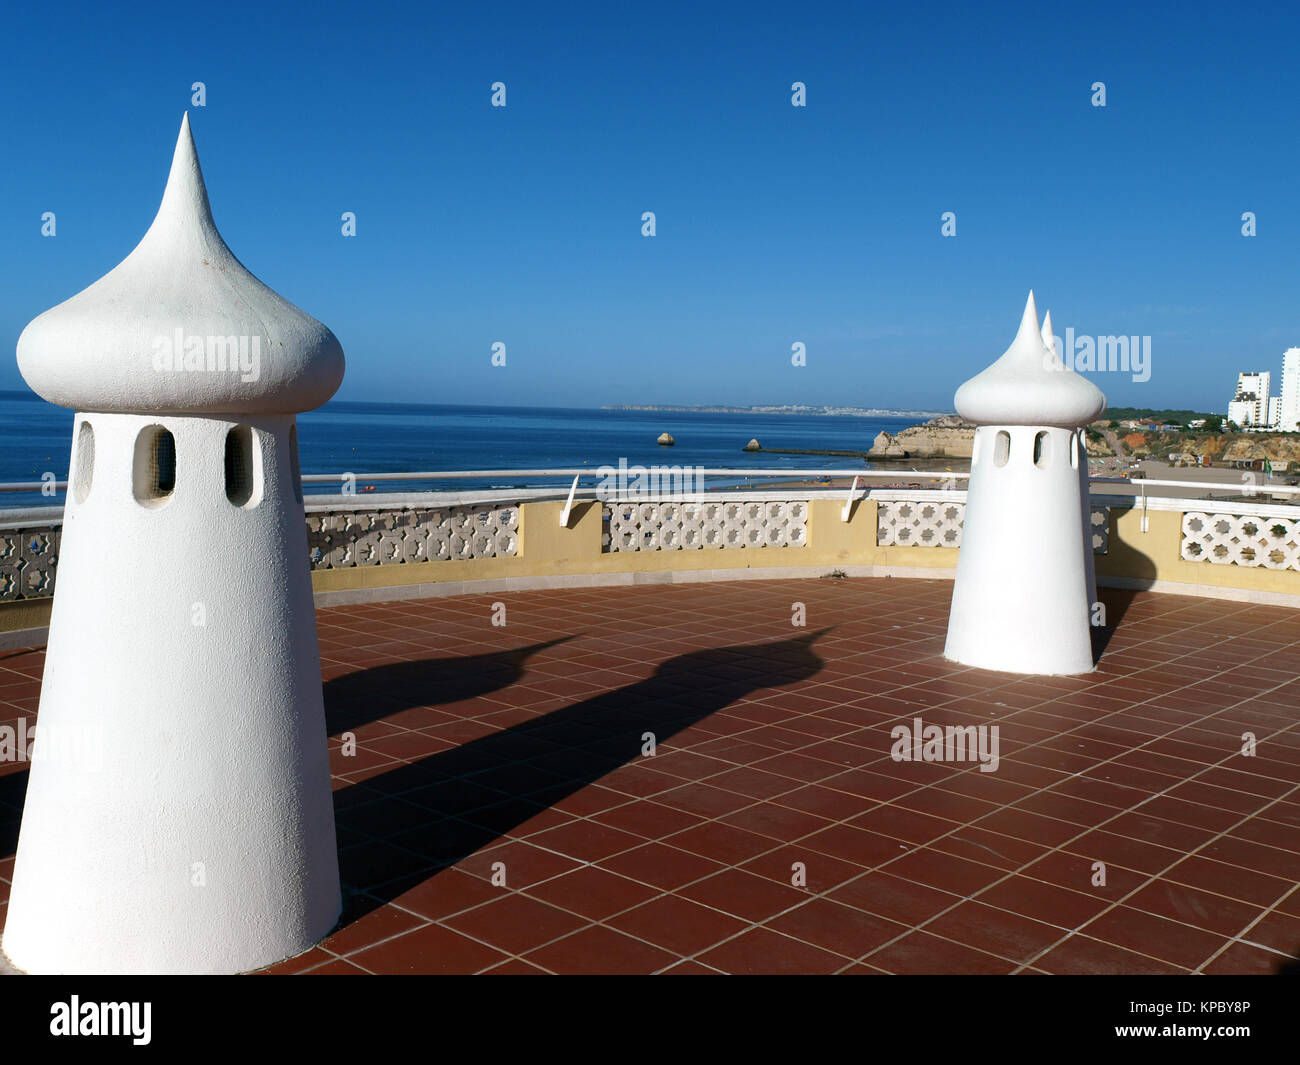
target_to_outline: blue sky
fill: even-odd
[[[0,57],[0,339],[0,388],[21,388],[12,347],[27,320],[96,280],[129,252],[153,219],[192,82],[206,83],[206,107],[189,109],[216,219],[231,248],[256,275],[336,331],[349,358],[342,399],[587,406],[609,403],[828,403],[949,409],[955,388],[1009,345],[1031,286],[1062,332],[1152,336],[1152,376],[1143,384],[1117,372],[1093,377],[1112,403],[1223,410],[1238,369],[1279,369],[1282,350],[1300,342],[1300,240],[1297,21],[1280,7],[1100,4],[1053,6],[791,4],[345,5],[324,0],[308,5],[52,4],[9,12]],[[807,108],[790,106],[792,82],[807,83]],[[342,211],[357,213],[357,237],[340,235]],[[957,213],[957,236],[940,236],[942,212]],[[1093,81],[1106,82],[1107,107],[1091,107]],[[41,237],[43,211],[57,213],[57,236]],[[506,108],[489,106],[494,81],[506,83]],[[641,236],[642,211],[656,212],[657,236]],[[1258,235],[1242,237],[1242,212],[1256,213]],[[494,341],[506,343],[506,367],[489,365]],[[807,345],[807,366],[791,366],[792,342]]]

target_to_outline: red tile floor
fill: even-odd
[[[963,668],[942,659],[949,582],[821,579],[538,591],[329,608],[318,612],[346,910],[337,930],[317,948],[270,971],[325,973],[532,972],[1277,973],[1300,962],[1300,610],[1145,593],[1103,592],[1112,625],[1097,672],[1078,678],[1024,678]],[[998,725],[1001,760],[995,773],[968,763],[893,761],[890,728],[918,717],[930,725]],[[0,723],[35,714],[42,658],[40,650],[0,655]],[[14,764],[0,766],[0,916],[2,921],[26,773]],[[797,603],[806,609],[807,627],[791,625]],[[1244,733],[1255,735],[1255,755],[1242,754]]]

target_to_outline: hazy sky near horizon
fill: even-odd
[[[587,407],[608,403],[802,403],[950,409],[956,387],[1007,349],[1031,286],[1061,334],[1151,336],[1150,380],[1119,372],[1092,375],[1112,404],[1224,410],[1238,369],[1279,370],[1282,350],[1300,342],[1297,97],[1296,13],[1247,5],[875,5],[837,4],[346,5],[325,0],[308,5],[49,4],[9,10],[0,66],[0,338],[0,388],[23,388],[12,350],[26,321],[97,280],[133,249],[157,210],[182,111],[189,110],[216,220],[232,250],[262,280],[335,330],[349,359],[340,399]],[[193,82],[206,84],[206,107],[190,106]],[[805,82],[807,107],[791,106],[793,82]],[[506,107],[491,107],[493,82],[506,84]],[[956,236],[941,236],[941,215],[956,213]],[[345,211],[356,212],[356,237],[340,234]],[[491,366],[493,343],[506,344],[506,366]],[[41,236],[45,211],[56,213],[56,236]],[[791,365],[793,343],[806,344],[806,366]],[[656,235],[642,236],[644,211],[656,213]],[[1257,236],[1241,235],[1246,211],[1256,215]],[[1096,81],[1106,83],[1106,107],[1092,106]]]

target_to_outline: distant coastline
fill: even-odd
[[[826,405],[663,405],[622,404],[601,406],[601,410],[660,412],[753,414],[874,417],[911,418],[930,418],[942,416],[953,412],[912,409],[880,408],[866,408]]]
[[[595,407],[583,406],[456,404],[392,401],[359,400],[336,396],[327,402],[322,409],[368,408],[401,411],[433,410],[586,411],[597,410],[608,411],[684,413],[712,414],[844,416],[881,418],[911,418],[927,420],[954,412],[905,408],[866,408],[830,405],[735,405],[713,404],[688,405],[608,404]],[[28,389],[0,389],[0,400],[44,402],[40,396]]]

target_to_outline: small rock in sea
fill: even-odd
[[[745,446],[743,449],[746,452],[757,452],[761,450],[761,446],[757,440],[758,439],[751,439]]]
[[[675,442],[674,438],[669,433],[665,432],[657,438],[657,443],[662,446],[673,446]]]

